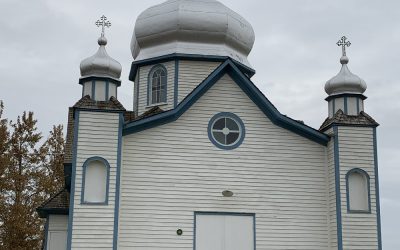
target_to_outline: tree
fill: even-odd
[[[32,112],[24,112],[21,117],[17,118],[16,122],[9,122],[1,117],[3,113],[3,105],[1,102],[0,111],[0,150],[1,154],[0,159],[0,186],[1,190],[0,195],[0,249],[40,249],[42,244],[43,235],[44,221],[37,216],[36,209],[39,206],[62,186],[63,173],[62,168],[64,142],[62,130],[62,125],[54,126],[48,138],[40,148],[38,145],[42,137],[41,133],[37,131],[37,120],[34,119]]]

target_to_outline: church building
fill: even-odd
[[[169,0],[143,11],[137,18],[131,42],[132,62],[128,79],[134,82],[133,97],[133,110],[129,111],[118,101],[118,88],[121,84],[121,64],[107,54],[104,29],[111,25],[105,16],[95,23],[102,28],[96,53],[80,62],[82,96],[70,100],[75,103],[69,110],[65,156],[65,188],[38,208],[39,215],[46,220],[44,250],[84,249],[191,250],[299,250],[382,250],[381,235],[376,130],[378,123],[364,111],[366,84],[361,78],[349,71],[346,49],[350,44],[343,36],[337,44],[342,47],[340,72],[325,83],[326,98],[320,103],[327,106],[327,115],[321,118],[321,127],[316,129],[282,114],[276,108],[251,80],[255,72],[247,58],[253,46],[255,35],[251,24],[238,14],[216,0]]]

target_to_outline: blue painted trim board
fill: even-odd
[[[70,201],[69,214],[68,221],[68,225],[67,246],[67,250],[71,249],[72,240],[73,220],[74,203],[75,185],[76,170],[77,152],[78,133],[79,131],[79,110],[75,110],[74,119],[74,127],[72,153],[72,173],[71,184]]]
[[[178,59],[175,59],[175,68],[174,85],[174,109],[178,104],[178,86],[179,70],[179,63]]]
[[[95,100],[95,86],[96,88],[95,80],[92,81],[91,97],[92,100]]]
[[[336,109],[335,104],[335,100],[337,99],[333,99],[332,102],[333,111],[333,115],[331,116],[334,116],[336,112],[335,111]]]
[[[373,138],[374,158],[375,185],[376,201],[376,208],[377,228],[378,246],[378,250],[382,250],[382,246],[381,225],[380,206],[380,202],[379,181],[378,164],[377,139],[377,135],[376,128],[373,128]]]
[[[371,207],[370,188],[370,177],[366,171],[362,169],[358,168],[353,168],[346,173],[346,200],[347,212],[350,213],[371,213]],[[350,201],[349,184],[348,177],[353,173],[358,173],[362,175],[366,178],[367,184],[368,194],[367,192],[368,206],[368,210],[351,210],[350,207]]]
[[[340,161],[339,154],[339,141],[338,128],[337,126],[333,126],[334,136],[334,153],[335,175],[335,183],[336,205],[337,230],[338,250],[343,250],[342,228],[342,222],[341,205],[341,201],[340,180],[340,168],[339,159]]]
[[[48,233],[49,225],[49,214],[48,216],[47,214],[46,219],[44,230],[44,237],[43,250],[47,250]]]
[[[118,247],[118,239],[119,221],[119,217],[120,195],[120,182],[122,154],[122,130],[124,122],[124,119],[123,114],[120,114],[119,121],[118,138],[117,159],[117,168],[116,177],[115,198],[114,218],[113,239],[113,249],[116,250]]]
[[[196,250],[196,224],[197,226],[196,220],[196,216],[199,215],[217,215],[236,216],[252,216],[253,218],[253,236],[254,244],[253,242],[254,248],[254,250],[256,250],[256,214],[254,213],[234,212],[211,212],[195,211],[194,214],[194,219],[193,238],[193,249]]]
[[[249,97],[263,112],[272,122],[278,126],[289,130],[299,135],[326,146],[330,138],[327,135],[281,114],[249,79],[247,76],[242,73],[230,59],[228,59],[215,70],[183,100],[178,105],[176,108],[150,117],[128,123],[124,125],[123,136],[177,120],[186,110],[187,110],[206,92],[225,74],[228,74]]]
[[[142,60],[139,60],[132,62],[130,71],[129,76],[129,80],[134,81],[138,70],[141,67],[149,65],[163,63],[168,61],[172,61],[176,59],[180,60],[197,61],[201,61],[220,62],[222,63],[227,60],[231,60],[238,68],[250,78],[255,74],[255,70],[230,57],[226,56],[201,55],[195,54],[171,53],[171,54],[165,55]]]
[[[347,96],[344,96],[344,112],[347,116],[348,112],[348,101]]]
[[[105,86],[106,84],[105,89],[106,87],[105,92],[105,100],[108,101],[110,97],[109,96],[109,82],[110,81],[106,80],[106,82]]]
[[[356,104],[357,106],[356,105],[357,111],[357,115],[360,114],[360,98],[357,97],[356,100]]]
[[[116,84],[117,88],[118,87],[121,85],[121,81],[118,79],[107,77],[91,76],[87,76],[89,77],[83,77],[79,79],[79,84],[81,84],[81,85],[87,82],[96,81],[108,81],[112,83]]]
[[[135,82],[136,93],[136,97],[134,101],[135,101],[136,105],[135,110],[136,115],[138,115],[139,107],[139,99],[140,83],[140,71],[141,71],[139,68],[138,73],[137,82]]]
[[[82,178],[81,197],[81,204],[86,205],[108,205],[109,189],[110,170],[110,166],[107,160],[99,156],[95,156],[87,159],[84,163],[82,169],[83,173]],[[86,172],[88,165],[93,161],[99,161],[103,163],[106,168],[107,173],[106,180],[106,194],[104,202],[89,202],[85,201],[85,190],[86,176]]]
[[[232,113],[228,112],[220,112],[212,117],[209,122],[208,125],[208,136],[210,141],[217,147],[221,149],[227,150],[231,150],[236,148],[240,146],[242,143],[245,137],[246,129],[245,131],[245,126],[243,122],[240,117]],[[240,132],[238,140],[233,144],[231,145],[223,145],[221,144],[217,141],[216,140],[212,134],[212,126],[217,119],[221,118],[224,117],[230,118],[237,122],[240,128]]]

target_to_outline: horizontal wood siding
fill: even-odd
[[[51,231],[67,231],[68,220],[68,216],[66,215],[49,215],[48,230]]]
[[[122,165],[119,241],[119,249],[142,249],[151,250],[174,249],[193,249],[194,211],[245,212],[256,214],[256,227],[257,249],[328,249],[328,208],[325,157],[325,147],[273,124],[241,90],[229,76],[225,75],[186,112],[177,121],[126,136],[123,141],[123,160]],[[210,118],[218,112],[233,112],[242,119],[246,127],[246,136],[241,146],[233,150],[222,150],[215,147],[208,139],[207,128]],[[230,198],[221,196],[222,190],[231,190],[235,194]],[[175,233],[179,227],[184,231],[180,237]]]
[[[341,189],[342,211],[343,241],[343,249],[350,250],[362,250],[377,249],[377,233],[376,210],[375,185],[374,162],[373,137],[373,128],[353,127],[338,127],[339,139],[339,145],[340,167],[341,182],[340,185]],[[370,177],[371,210],[371,214],[361,213],[347,213],[346,186],[346,173],[353,168],[360,168],[366,171]]]
[[[218,62],[194,61],[188,61],[182,60],[184,61],[179,61],[178,90],[179,88],[178,95],[178,102],[182,101],[186,96],[192,92],[194,88],[195,88],[210,74],[222,63]]]
[[[111,249],[113,240],[114,210],[114,204],[116,179],[117,153],[118,138],[119,114],[96,112],[88,112],[80,111],[77,150],[75,185],[73,216],[72,249]],[[108,205],[95,205],[81,204],[82,177],[83,173],[83,164],[88,158],[98,156],[102,157],[108,161],[110,165],[109,192]]]
[[[148,79],[150,70],[157,64],[153,64],[155,65],[151,65],[140,67],[139,81],[138,108],[138,113],[139,115],[151,108],[148,104]],[[164,111],[174,108],[174,93],[175,71],[175,61],[168,61],[170,62],[161,63],[167,70],[167,105],[159,105]]]

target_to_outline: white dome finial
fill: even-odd
[[[250,67],[247,57],[253,46],[255,38],[254,32],[252,26],[244,18],[221,3],[215,0],[169,0],[149,8],[140,14],[136,21],[131,43],[132,56],[137,60],[141,60],[175,53],[217,56],[228,56]]]
[[[341,94],[363,94],[367,88],[366,82],[356,75],[350,72],[347,66],[349,60],[346,54],[346,47],[349,47],[351,44],[344,35],[337,43],[338,46],[342,46],[342,57],[340,58],[340,62],[342,65],[340,72],[334,77],[327,81],[325,85],[325,90],[327,94],[331,96]]]

